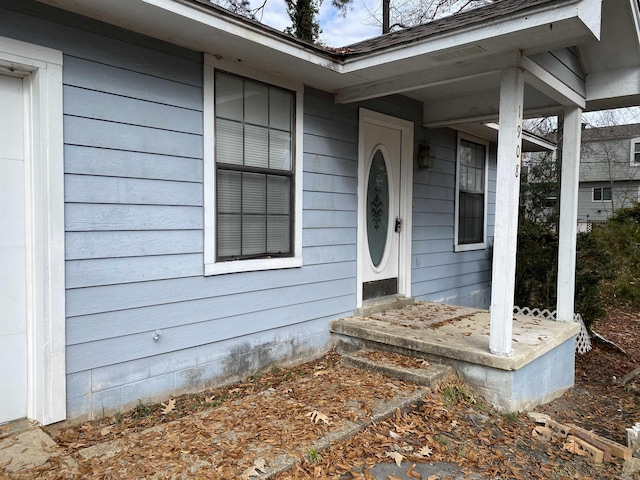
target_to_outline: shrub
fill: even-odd
[[[633,207],[620,209],[616,211],[609,221],[593,230],[592,235],[598,245],[599,250],[608,254],[611,259],[611,274],[605,277],[601,293],[607,303],[629,305],[640,309],[640,203]]]

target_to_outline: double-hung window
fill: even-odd
[[[640,138],[636,138],[631,141],[631,165],[634,166],[640,166]]]
[[[486,217],[488,144],[480,139],[474,139],[460,134],[458,138],[457,153],[457,168],[455,222],[455,250],[460,251],[485,248],[486,244]]]
[[[592,201],[596,202],[601,201],[612,201],[612,192],[611,187],[593,187],[592,192]]]
[[[206,65],[205,78],[205,212],[205,274],[211,274],[301,266],[300,215],[300,156],[299,152],[301,99],[300,91]]]

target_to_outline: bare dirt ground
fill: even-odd
[[[314,449],[313,442],[332,429],[331,424],[308,416],[314,410],[332,420],[356,421],[370,414],[378,400],[390,399],[399,392],[410,392],[416,389],[414,385],[342,366],[339,355],[330,353],[319,360],[291,368],[277,368],[250,377],[243,383],[178,397],[161,405],[139,405],[134,410],[75,426],[57,426],[47,429],[57,444],[57,453],[44,465],[8,475],[0,464],[0,478],[207,478],[211,479],[260,478],[246,475],[256,460],[255,448],[258,443],[276,456],[284,452],[299,460],[293,469],[276,477],[280,480],[323,479],[372,479],[371,468],[380,463],[399,463],[405,478],[422,478],[411,466],[421,463],[450,462],[466,474],[485,479],[621,479],[622,461],[614,459],[597,466],[564,449],[562,441],[543,442],[532,439],[533,422],[525,415],[497,413],[459,379],[453,377],[407,410],[373,424],[349,439],[332,443],[328,449]],[[640,420],[639,400],[631,389],[618,383],[621,377],[640,365],[640,313],[617,309],[611,311],[607,319],[594,326],[595,330],[626,350],[626,354],[596,341],[592,352],[577,357],[576,386],[561,398],[537,410],[548,414],[556,421],[576,424],[617,442],[625,444],[625,429]],[[88,447],[130,438],[138,439],[112,456],[84,457],[80,452]],[[417,360],[391,356],[389,360],[400,364]],[[160,426],[164,428],[162,436],[152,429]],[[430,476],[427,480],[440,480],[448,477]],[[278,422],[287,419],[286,431]],[[397,480],[402,477],[390,475],[387,480]]]

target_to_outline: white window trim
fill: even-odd
[[[613,194],[613,190],[614,189],[609,186],[599,186],[595,187],[591,187],[591,202],[594,203],[608,203],[612,202]],[[610,188],[611,190],[611,196],[612,198],[608,200],[603,200],[605,199],[598,200],[594,199],[595,189],[603,189],[605,188]]]
[[[487,210],[488,204],[488,187],[489,183],[488,179],[489,169],[489,148],[490,144],[487,140],[460,132],[458,131],[455,158],[456,164],[455,187],[455,197],[454,201],[455,205],[454,218],[454,252],[460,252],[485,249],[487,246],[487,222],[488,214]],[[471,244],[458,244],[459,222],[459,182],[460,170],[459,153],[461,140],[465,140],[480,144],[485,146],[484,202],[483,238],[482,242]]]
[[[223,59],[219,60],[213,56],[205,54],[204,63],[204,104],[203,108],[204,168],[204,275],[214,275],[241,272],[302,267],[302,252],[303,149],[303,107],[304,87],[302,83],[295,82]],[[285,257],[216,262],[215,242],[215,151],[214,147],[215,137],[215,101],[214,90],[216,69],[222,70],[293,91],[296,98],[295,106],[294,173],[295,189],[294,212],[294,243],[293,256]]]
[[[635,159],[635,145],[639,143],[640,143],[640,137],[636,137],[638,138],[631,139],[630,148],[630,165],[633,166],[640,166],[640,162],[636,162]]]
[[[0,69],[11,72],[18,72],[22,76],[27,94],[25,105],[25,121],[26,253],[27,328],[27,357],[28,367],[27,416],[45,425],[66,419],[65,320],[64,208],[63,129],[62,72],[63,54],[59,51],[3,37],[0,37]]]

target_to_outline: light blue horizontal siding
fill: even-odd
[[[304,205],[306,209],[311,210],[349,211],[355,211],[357,208],[357,195],[352,193],[348,194],[320,192],[310,192],[308,191],[304,193]]]
[[[181,156],[193,158],[202,158],[202,140],[201,135],[190,134],[132,125],[65,115],[64,121],[65,143],[67,144],[148,153],[163,155]]]
[[[356,240],[357,230],[354,226],[353,228],[323,228],[313,229],[309,228],[304,230],[303,235],[303,246],[306,247],[316,246],[345,245],[356,245]]]
[[[129,284],[73,289],[67,292],[67,313],[68,317],[171,303],[184,302],[190,300],[249,292],[267,291],[286,286],[321,282],[337,279],[355,277],[355,262],[344,262],[346,263],[316,265],[299,269],[287,269],[278,271],[278,276],[269,271],[248,272],[243,274],[208,277],[203,276]],[[189,315],[186,309],[184,315]]]
[[[305,247],[303,250],[303,260],[305,265],[310,265],[332,263],[342,263],[356,260],[356,245],[334,245],[328,246],[309,247]]]
[[[202,112],[197,110],[181,108],[164,104],[81,88],[65,85],[63,93],[65,114],[74,116],[127,124],[138,125],[165,130],[202,135]]]
[[[203,190],[202,183],[166,181],[143,179],[74,175],[66,174],[65,179],[65,201],[69,203],[81,203],[120,204],[183,206],[203,206]]]
[[[354,211],[349,211],[333,212],[329,213],[321,211],[306,211],[303,220],[303,228],[319,228],[324,227],[329,228],[352,227],[357,227],[357,213]]]
[[[65,67],[63,79],[66,85],[92,90],[135,99],[194,110],[202,110],[202,90],[200,86],[196,86],[151,75],[132,71],[126,68],[116,67],[67,55],[64,61]]]
[[[184,254],[182,255],[167,255],[136,257],[110,258],[83,260],[67,260],[66,265],[66,285],[68,289],[92,286],[111,285],[125,283],[146,282],[146,281],[203,275],[203,254]]]
[[[305,172],[303,178],[305,191],[326,192],[332,193],[353,194],[357,193],[357,178],[349,176],[341,176],[337,174],[329,174],[309,173]]]
[[[203,212],[201,207],[140,205],[78,204],[70,203],[65,206],[65,225],[67,231],[147,230],[190,230],[203,228]]]
[[[304,156],[304,171],[307,172],[314,173],[348,177],[357,178],[357,163],[355,158],[343,159],[328,157],[319,154],[305,153]]]
[[[68,320],[69,334],[67,340],[68,344],[78,344],[146,332],[196,323],[218,320],[222,321],[227,318],[242,314],[260,313],[268,309],[285,307],[291,303],[291,298],[295,297],[295,303],[305,303],[333,298],[338,291],[344,294],[355,289],[355,280],[347,278],[256,291],[228,294],[205,298],[200,298],[178,303],[171,303],[97,314],[72,317]],[[188,316],[184,315],[185,310],[190,311]],[[262,329],[270,326],[261,324]]]
[[[350,311],[352,303],[353,291],[343,292],[344,296],[332,296],[330,301],[325,300],[296,304],[289,304],[281,308],[272,308],[256,313],[237,315],[223,319],[164,328],[160,339],[157,343],[152,339],[153,331],[74,345],[67,346],[67,368],[69,373],[135,359],[156,355],[200,345],[205,345],[219,342],[232,338],[238,338],[255,333],[298,323],[300,319],[312,317],[325,317]],[[258,317],[260,322],[256,323]]]
[[[164,231],[112,231],[68,232],[65,237],[66,260],[72,260],[106,258],[133,257],[139,257],[153,255],[161,255],[195,253],[203,253],[203,236],[201,230],[166,230]]]
[[[65,173],[76,174],[131,178],[183,181],[201,183],[203,179],[203,164],[202,159],[198,159],[116,150],[104,148],[95,148],[72,145],[65,145],[64,149],[65,159]]]

